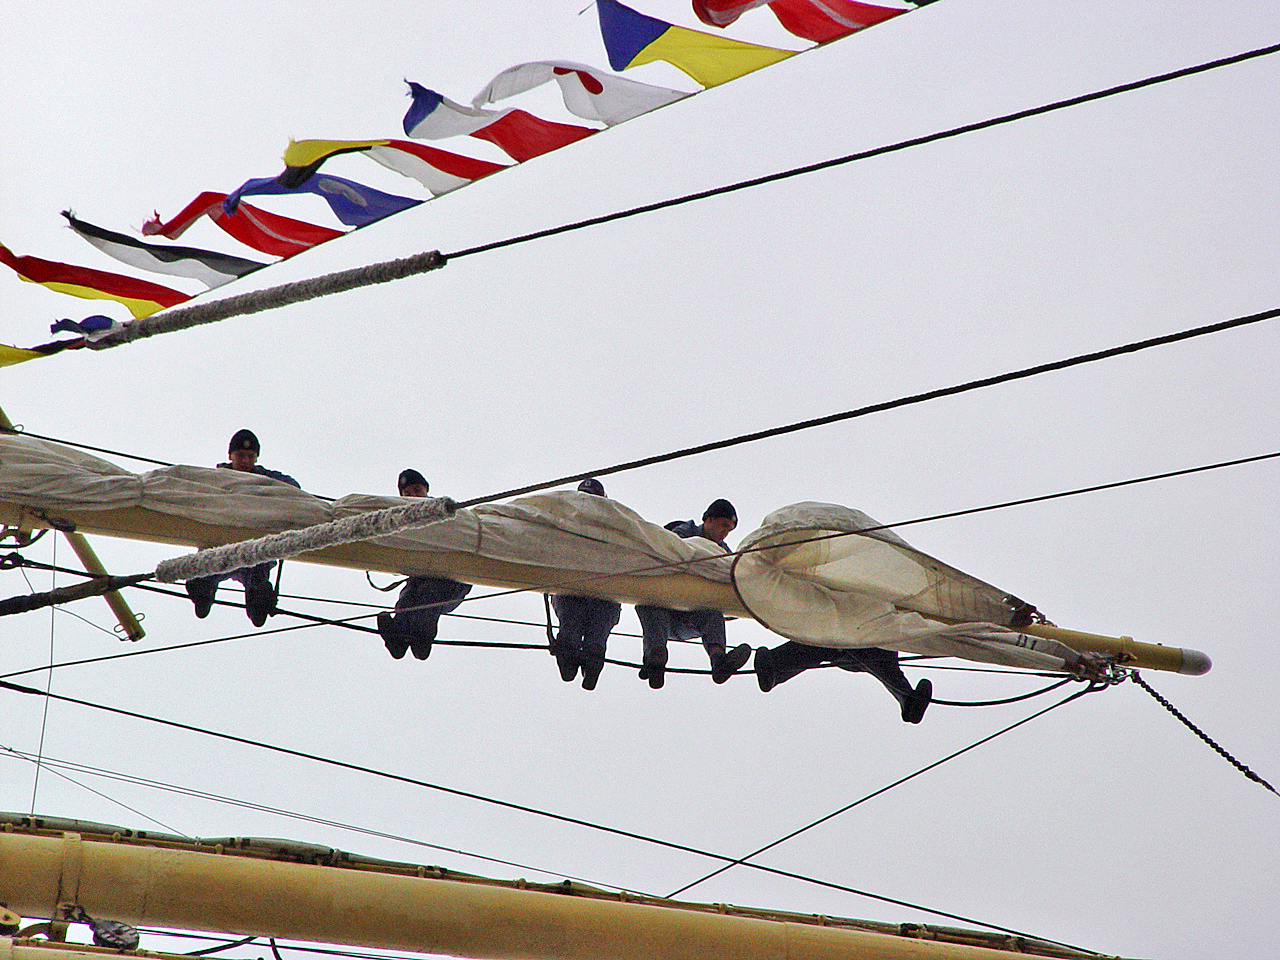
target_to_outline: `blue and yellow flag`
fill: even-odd
[[[706,87],[716,86],[790,57],[796,52],[742,42],[680,27],[640,13],[614,0],[596,0],[602,35],[611,67],[618,71],[657,60],[669,62]]]

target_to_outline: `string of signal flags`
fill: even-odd
[[[704,24],[722,31],[756,9],[767,6],[785,30],[811,45],[797,51],[764,46],[659,20],[614,0],[594,0],[610,71],[568,60],[519,63],[495,76],[467,106],[419,83],[407,80],[411,102],[402,124],[406,139],[292,140],[284,154],[285,170],[277,176],[249,179],[230,192],[202,191],[176,215],[164,220],[158,213],[140,229],[146,240],[90,223],[64,210],[69,228],[105,255],[137,269],[193,281],[205,288],[193,294],[142,278],[16,254],[0,243],[0,261],[24,280],[82,299],[113,301],[138,320],[187,301],[196,296],[518,164],[569,145],[608,128],[910,12],[936,0],[882,0],[874,5],[856,0],[692,0],[693,11]],[[98,313],[78,320],[60,319],[49,330],[70,337],[27,348],[0,345],[0,367],[81,347],[120,332],[130,321]],[[320,170],[327,161],[344,154],[360,154],[422,185],[429,197],[398,196]],[[322,197],[341,228],[279,215],[245,201],[247,197],[308,196]],[[567,112],[593,125],[550,121],[519,108],[492,106],[552,82],[558,84]],[[250,258],[204,248],[169,244],[205,220],[267,259]],[[617,73],[660,60],[676,66],[702,89],[676,90],[623,78]],[[470,136],[496,145],[513,163],[498,163],[444,150],[419,142]]]

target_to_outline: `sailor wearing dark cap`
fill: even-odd
[[[643,659],[639,677],[647,680],[651,688],[658,689],[664,685],[668,653],[667,644],[669,639],[701,639],[711,663],[712,680],[720,685],[744,665],[751,655],[751,646],[742,643],[731,650],[726,650],[725,618],[720,611],[711,609],[683,611],[648,605],[637,605],[635,609],[642,628],[643,642]],[[725,539],[737,526],[737,513],[732,503],[726,499],[720,498],[713,501],[704,512],[701,524],[688,520],[669,523],[665,527],[683,538],[699,537],[709,540],[729,553]]]
[[[407,579],[395,604],[395,613],[381,612],[376,617],[377,628],[387,650],[394,659],[402,659],[407,650],[412,650],[415,659],[425,660],[437,635],[440,616],[457,608],[473,586],[445,578],[412,576]],[[400,472],[397,482],[399,496],[410,498],[428,497],[430,484],[417,469],[408,468]]]
[[[207,617],[212,608],[219,583],[226,578],[235,579],[244,586],[246,613],[254,626],[261,627],[276,608],[277,596],[275,587],[270,583],[269,574],[275,564],[275,560],[240,569],[230,573],[188,580],[185,585],[187,593],[192,600],[198,619]],[[259,440],[253,432],[247,429],[240,429],[233,434],[228,446],[228,462],[216,464],[221,468],[262,475],[295,487],[301,487],[295,479],[283,473],[257,465],[260,448]]]
[[[572,683],[580,667],[582,673],[582,687],[587,690],[594,690],[604,665],[608,639],[621,614],[621,605],[616,602],[590,597],[563,595],[554,595],[549,601],[555,610],[559,627],[549,644],[550,651],[557,661],[562,679]],[[598,497],[606,497],[604,485],[596,478],[587,478],[578,485],[578,492]]]

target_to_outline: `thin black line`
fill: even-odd
[[[177,794],[185,797],[215,802],[343,830],[359,834],[458,855],[473,859],[576,881],[588,885],[618,890],[646,897],[659,898],[657,894],[609,884],[527,864],[488,856],[387,832],[292,811],[259,803],[211,793],[193,788],[59,759],[51,763],[46,757],[47,766],[128,784]],[[0,746],[1,750],[21,759],[30,759],[28,754],[6,746]],[[173,833],[183,835],[169,826],[147,817]],[[77,783],[86,789],[93,789]]]
[[[753,432],[541,482],[514,488],[458,503],[460,509],[575,482],[592,477],[599,477],[648,466],[852,419],[1072,367],[1272,319],[1280,315],[1280,308],[1125,344],[1060,360],[1044,363],[997,375],[873,404],[846,411]]]
[[[667,895],[668,900],[736,866],[753,866],[748,860],[846,812],[855,807],[976,748],[1061,706],[1096,690],[1106,688],[1091,684],[1085,688],[1008,726],[915,771],[789,833],[697,879],[678,888]]]
[[[1047,113],[1280,52],[1280,43],[1243,53],[1023,110],[820,162],[615,212],[472,247],[444,255],[446,261],[498,249],[631,217],[712,197],[791,178],[911,148]]]
[[[72,447],[116,456],[165,467],[176,466],[173,463],[124,452],[37,434],[24,429],[16,428],[12,430],[0,429],[0,433],[6,433],[39,439]]]
[[[1128,92],[1280,52],[1280,44],[1273,44],[1249,51],[1058,101],[875,148],[735,183],[489,243],[442,255],[446,261],[493,250],[736,191],[891,153]],[[742,442],[860,415],[859,410],[747,436],[734,442]],[[519,489],[524,492],[616,472],[625,466],[579,474],[542,485]],[[173,466],[167,462],[86,445],[67,444],[165,466]],[[719,448],[713,444],[679,452],[683,456]],[[461,504],[467,506],[514,494],[509,493]],[[651,458],[631,464],[637,466],[662,461]],[[43,439],[55,439],[17,430],[13,432]],[[1266,316],[1259,315],[1252,319],[1267,319],[1277,314],[1273,312]],[[977,380],[976,385],[988,385]]]
[[[545,818],[736,865],[734,858],[691,846],[532,807],[377,769],[157,717],[59,694],[47,694],[49,698],[261,749],[439,792]],[[742,863],[749,868],[838,890],[1018,936],[1041,940],[1045,938],[967,917],[843,885],[753,863]],[[37,689],[0,680],[0,688],[31,695],[47,696]],[[1057,704],[1068,702],[1087,691],[1082,691]]]

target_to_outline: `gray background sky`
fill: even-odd
[[[952,141],[456,263],[432,275],[100,353],[82,351],[3,370],[3,408],[32,431],[184,463],[215,463],[234,429],[250,425],[263,440],[262,460],[319,493],[393,492],[396,472],[417,465],[440,493],[462,498],[1276,307],[1280,203],[1274,172],[1279,62],[1274,56]],[[1032,712],[1033,706],[932,709],[920,727],[905,726],[875,681],[831,670],[809,674],[764,697],[749,676],[715,689],[707,678],[672,677],[662,692],[611,666],[593,695],[560,682],[546,653],[439,648],[426,663],[392,661],[372,635],[321,628],[56,671],[55,691],[288,745],[737,856]],[[156,209],[169,218],[198,193],[277,173],[287,138],[398,136],[405,76],[464,102],[506,66],[551,57],[607,65],[593,14],[555,3],[8,4],[1,60],[5,149],[0,238],[16,252],[111,270],[116,266],[62,227],[64,206],[105,228],[133,231]],[[769,852],[764,863],[1111,953],[1184,958],[1266,955],[1277,934],[1277,799],[1230,768],[1132,683],[1070,705]],[[1280,40],[1280,9],[1268,2],[1030,3],[947,0],[528,163],[223,289],[227,294],[435,248],[447,251],[895,141],[1262,46]],[[1277,450],[1277,328],[1268,324],[609,479],[609,494],[658,522],[695,515],[716,495],[734,499],[746,534],[772,509],[804,498],[850,504],[886,522]],[[1032,601],[1063,626],[1206,650],[1216,666],[1202,679],[1148,672],[1147,679],[1247,765],[1278,782],[1274,613],[1279,523],[1274,462],[904,529],[914,546]],[[188,835],[280,835],[493,875],[566,876],[665,894],[712,868],[707,861],[55,703],[49,708],[45,753],[541,867],[524,871],[142,788],[85,781]],[[690,898],[902,921],[936,917],[738,868],[688,893]],[[5,276],[2,341],[26,346],[47,339],[47,323],[103,309]],[[250,630],[233,608],[196,622],[186,601],[140,594],[149,648]],[[110,625],[103,605],[84,601],[51,620],[56,661],[119,652],[123,645],[69,614]],[[149,827],[143,818],[45,773],[34,806],[42,813]],[[4,621],[5,673],[49,663],[51,618],[42,613]],[[289,564],[285,593],[379,602],[360,574]],[[939,697],[980,700],[1034,689],[1036,680],[930,669]],[[34,752],[41,737],[42,704],[8,693],[0,713],[0,745]],[[538,641],[538,629],[446,618],[442,638]],[[33,767],[0,757],[0,809],[30,810]],[[112,571],[145,570],[177,549],[98,540]],[[354,156],[326,169],[403,195],[424,196],[415,184]],[[531,596],[471,604],[459,612],[537,621],[542,602]],[[799,46],[760,11],[731,30],[740,39]],[[262,201],[263,207],[330,224],[318,198]],[[694,89],[681,73],[660,64],[627,72],[635,80]],[[686,2],[645,0],[644,11],[693,27]],[[232,251],[236,244],[205,223],[181,242]],[[567,120],[551,90],[519,104]],[[500,160],[481,140],[435,145]],[[732,624],[731,639],[771,643],[757,626]],[[635,660],[639,641],[616,637],[610,654]],[[701,650],[678,648],[675,664],[703,667]],[[3,595],[27,591],[20,573],[6,572]],[[359,612],[294,600],[298,610]]]

